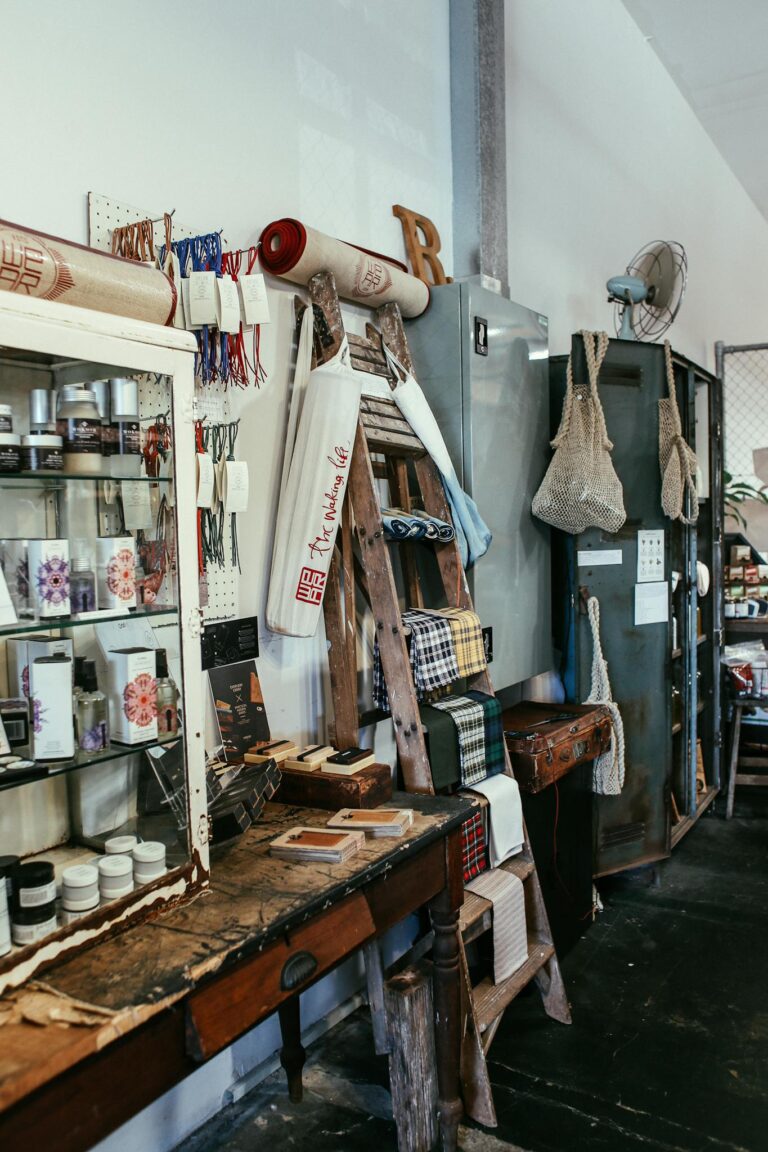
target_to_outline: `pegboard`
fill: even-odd
[[[145,219],[152,219],[155,248],[157,252],[165,242],[165,234],[162,211],[148,210],[123,203],[115,198],[95,193],[88,193],[90,247],[111,252],[113,229]],[[212,563],[207,570],[208,603],[204,610],[205,621],[220,620],[239,616],[239,574],[237,568],[228,563],[222,568]],[[198,414],[212,423],[226,423],[238,417],[233,412],[232,391],[217,383],[195,386]],[[140,380],[140,405],[143,416],[165,411],[167,404],[167,392],[164,382],[152,376],[142,376]],[[188,238],[212,230],[212,226],[188,227],[173,214],[173,239]],[[231,517],[226,516],[225,539],[229,542]],[[222,245],[226,249],[229,243],[222,232]]]

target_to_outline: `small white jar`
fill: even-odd
[[[130,856],[138,843],[138,837],[134,835],[124,835],[110,838],[106,840],[104,847],[106,855],[123,855]]]
[[[108,902],[129,894],[133,891],[133,863],[130,856],[114,854],[101,857],[98,862],[99,888],[102,902]]]
[[[146,841],[136,845],[133,850],[134,872],[134,878],[137,884],[147,884],[164,874],[166,870],[166,848],[162,842]]]
[[[65,868],[62,873],[62,908],[69,912],[84,912],[99,906],[99,874],[96,867],[88,864],[80,864]]]

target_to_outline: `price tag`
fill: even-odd
[[[216,283],[217,296],[216,301],[216,323],[220,331],[224,333],[237,334],[240,326],[240,302],[236,282],[228,275],[217,278]]]
[[[193,327],[216,324],[216,274],[211,271],[193,271],[189,277],[189,309],[186,313],[190,323]]]
[[[193,331],[203,326],[201,325],[194,325],[191,320],[190,307],[190,288],[189,277],[181,279],[181,299],[186,331]]]
[[[238,284],[240,295],[242,321],[245,327],[249,327],[270,322],[269,307],[265,282],[263,274],[255,273],[240,277]]]
[[[213,461],[208,453],[197,453],[197,508],[212,509],[215,499],[215,478]]]
[[[224,476],[224,487],[223,500],[225,512],[233,514],[245,512],[248,508],[249,496],[249,475],[247,462],[242,461],[227,461]]]
[[[122,481],[120,486],[123,508],[124,521],[126,530],[147,529],[153,527],[153,519],[151,506],[149,484],[135,481]]]

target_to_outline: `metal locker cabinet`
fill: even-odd
[[[559,607],[566,623],[571,625],[566,662],[568,699],[583,701],[589,695],[592,653],[590,622],[582,610],[580,590],[600,600],[602,646],[608,665],[613,695],[622,710],[626,742],[626,778],[621,796],[595,796],[594,853],[595,875],[603,875],[666,857],[670,850],[669,793],[673,748],[668,624],[634,625],[634,595],[637,571],[637,533],[639,529],[665,529],[665,580],[669,580],[672,557],[670,522],[661,511],[658,453],[658,402],[666,393],[663,346],[611,339],[599,379],[599,392],[613,449],[612,460],[623,486],[627,522],[616,535],[592,528],[575,538],[560,537],[555,553]],[[565,358],[552,362],[552,420],[556,428],[565,392]],[[587,379],[583,340],[574,335],[572,343],[575,379]],[[589,552],[621,551],[621,564],[584,564]],[[674,564],[683,563],[682,555],[676,555]]]
[[[494,685],[498,691],[552,668],[550,532],[530,514],[532,498],[545,472],[549,456],[548,334],[546,318],[470,281],[432,288],[427,313],[406,325],[417,377],[437,419],[461,483],[476,502],[494,537],[489,551],[468,574],[470,590],[483,626],[492,628]]]

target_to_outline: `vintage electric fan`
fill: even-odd
[[[615,303],[616,332],[620,339],[656,340],[664,334],[677,315],[685,290],[687,278],[687,257],[682,244],[672,241],[654,241],[642,248],[627,265],[625,274],[610,278],[606,285],[609,295],[608,300]]]

